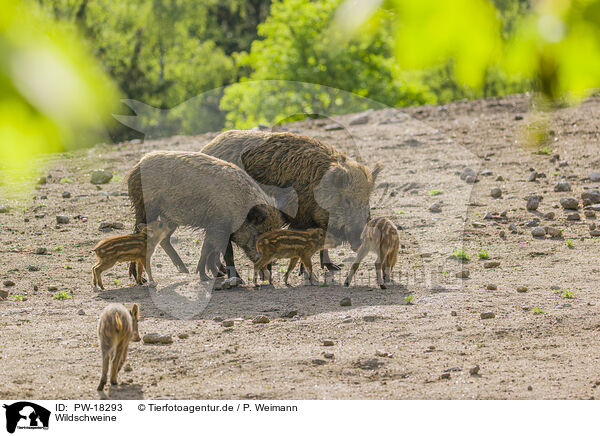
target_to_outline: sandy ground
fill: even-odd
[[[0,399],[96,399],[101,360],[95,331],[99,314],[109,302],[138,303],[142,311],[141,334],[154,332],[172,334],[172,345],[131,344],[128,361],[132,369],[121,374],[122,385],[105,390],[108,397],[118,399],[367,399],[586,399],[595,397],[599,382],[600,318],[597,307],[599,267],[593,255],[599,248],[588,227],[599,220],[583,215],[581,192],[599,185],[588,178],[591,171],[600,170],[598,154],[600,98],[591,98],[579,107],[559,109],[550,123],[546,154],[528,146],[525,137],[537,120],[525,95],[507,98],[371,112],[367,124],[349,125],[351,115],[338,118],[345,129],[330,131],[322,119],[287,125],[293,131],[317,137],[372,166],[378,161],[386,164],[372,198],[372,216],[389,216],[401,229],[403,245],[395,277],[397,283],[384,291],[375,286],[371,256],[361,267],[351,289],[340,287],[353,256],[349,246],[332,249],[332,257],[346,266],[321,286],[304,286],[296,276],[290,289],[278,279],[275,286],[214,291],[210,299],[196,276],[180,275],[160,248],[153,260],[158,289],[131,285],[125,264],[105,273],[106,291],[94,291],[91,286],[92,248],[103,237],[132,229],[133,221],[123,177],[142,155],[154,149],[198,150],[216,134],[99,146],[67,155],[49,157],[39,169],[48,182],[25,194],[11,186],[0,186],[0,203],[10,205],[9,213],[0,213],[0,278],[10,297],[0,302]],[[202,232],[178,231],[176,247],[191,270],[199,256]],[[91,171],[103,167],[117,176],[100,190],[89,182]],[[578,199],[580,220],[572,222],[558,202],[563,196]],[[562,237],[533,238],[529,224],[562,230]],[[526,195],[544,196],[537,212],[526,211]],[[469,185],[459,176],[468,166],[478,173],[478,182]],[[102,221],[124,223],[125,230],[99,231]],[[236,258],[246,280],[250,272],[246,257],[236,250]],[[565,177],[572,184],[572,192],[554,192],[554,186]],[[482,249],[500,266],[486,268],[477,254]],[[451,257],[453,249],[464,249],[472,259],[462,263]],[[52,297],[58,291],[72,291],[73,298],[61,301]],[[253,324],[256,315],[267,315],[269,324]],[[69,216],[69,224],[56,224],[56,214]],[[430,204],[440,201],[441,213],[430,212]],[[468,269],[470,278],[456,279],[456,273]],[[546,175],[528,182],[532,170]],[[491,197],[492,188],[501,188],[501,198]],[[222,319],[234,320],[234,327],[222,327]],[[344,297],[351,297],[351,306],[339,305]],[[481,313],[493,312],[494,318],[482,319]],[[517,286],[525,286],[528,292],[517,292]],[[48,254],[34,254],[42,246]]]

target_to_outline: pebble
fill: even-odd
[[[592,171],[591,173],[590,171],[589,177],[592,182],[600,182],[600,172],[596,171]]]
[[[532,229],[531,233],[533,237],[542,237],[546,235],[546,232],[544,228],[542,227],[534,227],[536,228]]]
[[[340,301],[340,306],[344,307],[353,305],[351,303],[351,299],[348,297],[346,297],[341,300]]]
[[[281,317],[284,318],[292,318],[297,315],[298,315],[298,310],[294,309],[290,309],[282,313]]]
[[[458,278],[462,278],[464,279],[469,278],[470,274],[470,272],[468,269],[464,269],[456,273],[456,277]]]
[[[219,323],[223,321],[224,319],[224,318],[217,316],[218,317],[214,317],[213,320],[215,322]]]
[[[600,203],[600,191],[597,189],[591,189],[584,191],[581,195],[582,201],[584,206]]]
[[[123,229],[124,228],[124,224],[119,222],[101,222],[99,226],[99,230],[119,229]]]
[[[508,228],[511,232],[516,233],[518,232],[518,230],[517,226],[513,223],[509,225]]]
[[[343,130],[344,128],[341,124],[337,124],[328,124],[324,126],[324,130],[326,131],[330,131]]]
[[[103,169],[99,169],[92,172],[90,180],[91,183],[97,185],[105,184],[109,182],[113,178],[113,174]]]
[[[543,215],[546,220],[553,220],[555,217],[555,213],[551,211]]]
[[[240,286],[243,282],[241,278],[239,277],[231,277],[231,278],[224,280],[221,286],[223,290],[224,289],[229,289],[234,288]]]
[[[47,183],[47,178],[44,176],[42,176],[38,178],[37,183],[39,185],[43,185]]]
[[[450,315],[453,316],[457,316],[457,312],[453,310],[454,311],[451,311]]]
[[[526,198],[527,201],[526,208],[526,209],[532,211],[537,210],[541,201],[543,197],[539,195],[531,195]]]
[[[505,232],[506,231],[502,230],[499,232],[499,236],[502,238],[506,237],[505,236]]]
[[[429,211],[433,213],[441,213],[442,211],[442,204],[439,202],[435,202],[429,206]]]
[[[8,205],[0,205],[0,213],[8,213],[10,210],[10,206]]]
[[[445,380],[447,380],[451,378],[451,374],[449,373],[443,373],[442,375],[441,373],[440,379]]]
[[[495,268],[501,265],[499,261],[486,261],[484,264],[484,268]]]
[[[585,210],[584,213],[585,217],[588,218],[596,218],[596,213],[594,211],[590,210]]]
[[[571,183],[565,180],[563,180],[559,182],[554,186],[554,191],[557,192],[566,192],[571,191]]]
[[[57,214],[56,219],[57,224],[69,224],[70,220],[70,219],[68,216],[64,215],[58,215]]]
[[[495,318],[495,314],[492,312],[484,312],[480,314],[480,318],[483,320],[484,319],[490,319]]]
[[[389,352],[387,352],[383,350],[377,350],[376,349],[375,356],[380,357],[384,357],[389,358],[393,357],[393,354]]]
[[[528,178],[528,182],[535,182],[538,176],[538,173],[534,171],[533,171]]]
[[[569,197],[564,197],[560,199],[560,204],[564,209],[569,210],[577,210],[579,206],[578,202],[575,198]]]
[[[525,293],[529,291],[527,287],[523,286],[517,286],[516,291],[519,293]]]
[[[504,180],[503,176],[499,175],[498,175],[495,180],[498,181],[504,181]]]
[[[132,372],[133,370],[130,364],[129,363],[125,365],[123,369],[126,372]]]
[[[323,354],[324,357],[328,359],[333,359],[334,357],[334,353],[327,352]]]
[[[487,290],[497,290],[497,285],[495,284],[488,284],[486,287]]]
[[[4,286],[7,287],[11,287],[15,285],[15,282],[11,280],[5,280],[3,283]]]
[[[469,177],[476,177],[477,175],[477,174],[472,168],[466,167],[461,174],[460,177],[462,180],[466,180]]]
[[[536,218],[533,219],[528,221],[524,224],[528,227],[536,227],[540,223],[540,219]]]
[[[267,316],[263,315],[258,315],[252,319],[252,323],[255,324],[265,324],[270,322],[270,320]]]
[[[546,227],[546,233],[550,235],[553,238],[562,238],[562,230],[557,228],[551,227]]]
[[[594,230],[590,230],[590,235],[596,237],[596,236],[600,236],[600,229],[592,229]]]
[[[313,364],[318,365],[323,365],[327,363],[327,362],[321,359],[313,359],[312,362]]]
[[[0,299],[4,299],[8,298],[9,292],[5,290],[0,290]]]
[[[567,215],[567,220],[572,221],[579,221],[581,218],[579,213],[575,212],[576,213],[571,213]]]
[[[493,175],[493,172],[490,170],[483,170],[480,174],[483,176],[489,176]]]
[[[369,116],[366,114],[359,114],[352,117],[349,121],[349,125],[358,125],[367,124],[369,121]]]
[[[234,321],[232,320],[223,320],[221,323],[222,326],[226,328],[233,327],[234,325]]]
[[[334,342],[335,341],[327,339],[329,340],[324,340],[323,342],[323,346],[334,346]]]
[[[67,191],[64,191],[62,194],[62,198],[69,199],[67,198],[71,198],[71,193]]]
[[[477,177],[475,176],[468,176],[465,180],[466,183],[469,184],[473,184],[477,182]]]
[[[533,388],[530,384],[527,388],[528,391],[532,391],[533,389]]]
[[[44,247],[39,247],[35,250],[35,254],[38,255],[43,255],[47,254],[47,249]]]
[[[147,344],[170,344],[173,342],[171,334],[150,333],[143,336],[143,342]]]
[[[500,188],[496,187],[494,188],[492,188],[490,193],[491,197],[496,198],[500,198],[502,195],[502,191]]]
[[[479,365],[476,365],[469,369],[469,373],[471,376],[475,376],[479,374],[480,369]]]
[[[477,222],[473,222],[472,224],[474,228],[485,228],[486,226],[486,224],[485,223]]]

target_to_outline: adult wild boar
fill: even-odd
[[[293,214],[286,214],[285,218],[293,229],[305,229],[319,227],[331,233],[336,239],[349,242],[355,251],[360,245],[360,235],[370,216],[369,199],[374,187],[374,182],[381,168],[378,164],[372,171],[346,155],[315,139],[307,136],[288,133],[231,130],[220,134],[203,148],[202,152],[236,164],[257,181],[266,192],[272,192],[275,197],[277,189],[290,187],[297,192],[297,212]],[[228,246],[225,258],[230,274],[236,275],[231,246]],[[321,264],[331,269],[338,269],[330,260],[325,249],[321,253]],[[286,211],[294,208],[288,206],[281,209]]]
[[[147,154],[136,164],[127,177],[129,196],[135,211],[136,224],[152,222],[160,216],[173,229],[160,244],[180,272],[188,273],[187,268],[171,244],[170,237],[178,226],[206,229],[206,234],[197,270],[203,280],[209,279],[206,273],[207,268],[217,275],[215,261],[231,241],[241,247],[252,262],[256,262],[259,256],[256,249],[257,236],[265,232],[280,228],[283,224],[282,216],[275,203],[248,174],[233,164],[199,152],[158,151]],[[130,264],[130,273],[135,272],[135,264]]]

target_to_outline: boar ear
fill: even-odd
[[[330,168],[331,174],[331,181],[334,186],[338,188],[342,188],[347,185],[348,178],[346,170],[339,165],[335,165]]]
[[[267,210],[265,205],[257,205],[252,207],[248,213],[247,218],[250,223],[254,225],[260,225],[266,220],[267,216]]]
[[[138,303],[134,303],[131,310],[131,315],[136,319],[140,318],[139,317],[139,308],[137,304]]]
[[[373,182],[375,182],[376,179],[379,174],[383,169],[383,165],[379,163],[378,162],[372,171],[371,174]]]

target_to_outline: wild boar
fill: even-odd
[[[336,243],[330,236],[326,237],[326,232],[319,228],[302,231],[285,229],[272,231],[265,233],[258,238],[256,244],[257,250],[261,256],[259,260],[255,263],[254,272],[254,285],[257,286],[257,275],[258,271],[264,271],[265,267],[271,263],[273,259],[290,259],[289,265],[284,277],[284,283],[288,286],[288,279],[290,272],[294,269],[299,259],[305,267],[311,284],[314,284],[313,279],[311,255],[325,247],[331,247]],[[269,283],[272,284],[272,275],[270,271],[267,275],[269,279]]]
[[[197,268],[202,280],[208,280],[207,268],[217,276],[218,271],[215,259],[219,259],[228,244],[232,241],[242,248],[253,263],[257,260],[256,239],[260,234],[282,227],[283,223],[282,215],[273,199],[267,195],[249,175],[232,163],[198,152],[157,151],[147,154],[136,164],[127,177],[130,200],[135,211],[136,225],[156,219],[159,215],[168,222],[172,230],[160,243],[180,272],[188,273],[187,268],[171,244],[170,236],[179,225],[205,230],[206,234]],[[135,271],[135,262],[130,267],[130,272]]]
[[[366,167],[331,147],[313,138],[295,134],[232,130],[221,134],[202,148],[202,152],[236,164],[257,181],[266,192],[277,195],[270,191],[271,187],[285,188],[292,187],[297,195],[297,211],[294,215],[287,213],[283,216],[293,229],[321,228],[332,234],[338,241],[349,241],[355,251],[360,245],[361,230],[370,218],[369,198],[374,188],[374,182],[382,168],[379,164],[371,171]],[[225,258],[228,269],[232,275],[236,275],[231,247],[228,245]],[[330,262],[326,249],[321,254],[321,265],[331,269],[340,269]],[[288,204],[281,209],[285,211],[290,209],[289,204],[279,200],[279,204]]]
[[[361,238],[362,242],[350,271],[345,281],[344,286],[348,287],[361,262],[369,252],[373,252],[377,254],[377,259],[375,263],[377,282],[381,289],[386,289],[385,283],[391,280],[392,270],[397,261],[397,256],[400,244],[397,228],[388,218],[380,217],[372,220],[366,225],[362,233]]]
[[[151,258],[157,245],[169,234],[171,230],[167,223],[159,219],[146,225],[140,224],[140,232],[127,235],[118,235],[107,238],[99,242],[94,249],[99,262],[92,268],[93,276],[93,285],[104,289],[101,276],[104,271],[112,267],[116,262],[130,262],[132,261],[137,263],[137,273],[135,277],[137,283],[142,285],[142,274],[145,269],[147,273],[150,287],[155,285],[151,271]]]
[[[137,304],[133,304],[132,308],[128,310],[126,307],[120,304],[111,304],[104,309],[100,318],[98,326],[98,334],[100,346],[102,354],[102,372],[100,381],[97,390],[103,390],[107,380],[107,376],[110,362],[111,367],[110,380],[112,385],[117,385],[117,376],[121,369],[125,361],[127,354],[130,340],[140,341],[138,325],[139,315],[139,308]]]

